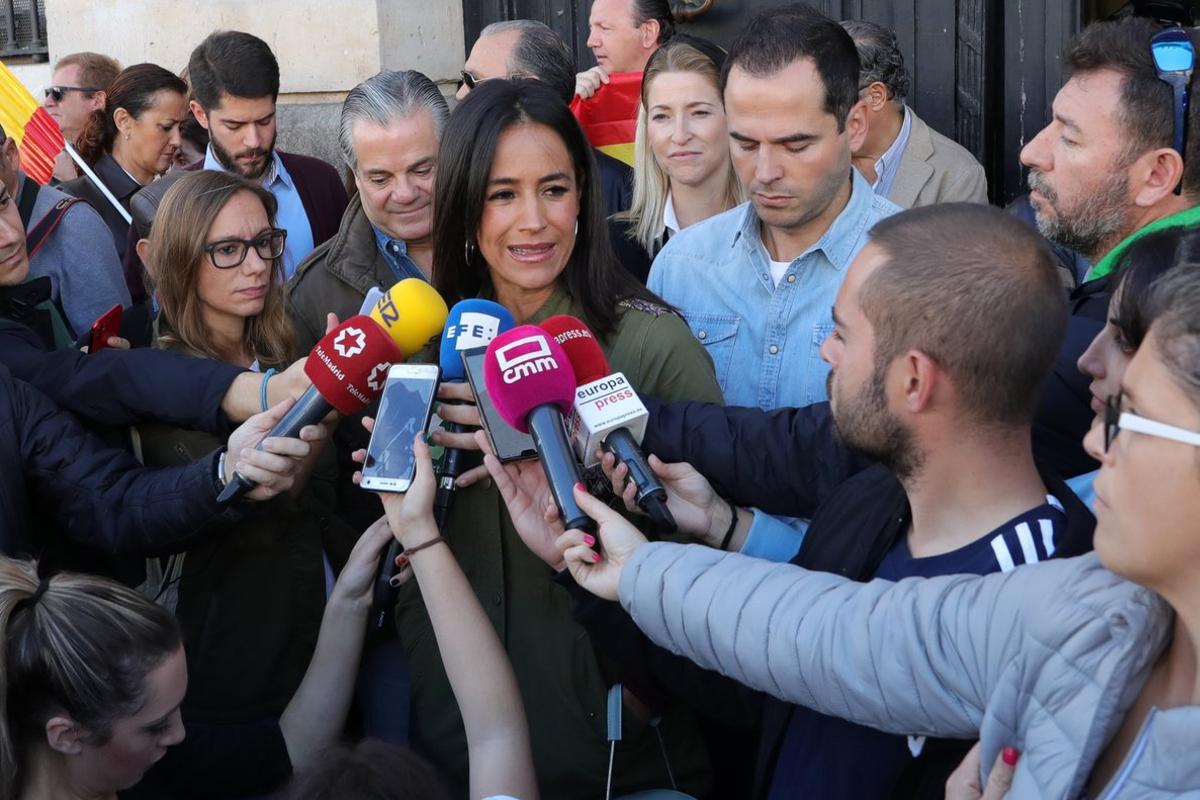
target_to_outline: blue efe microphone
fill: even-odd
[[[468,299],[459,302],[451,308],[442,337],[439,356],[443,381],[463,382],[466,378],[461,352],[465,350],[488,345],[497,335],[511,329],[515,324],[512,314],[500,304],[483,299]],[[461,450],[447,448],[434,505],[435,519],[440,528],[445,526],[455,489],[455,481],[461,473]],[[450,432],[463,432],[463,428],[455,423]]]

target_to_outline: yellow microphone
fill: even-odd
[[[402,352],[409,356],[420,351],[435,337],[440,336],[449,314],[449,309],[441,296],[429,283],[417,278],[407,278],[395,284],[379,301],[369,313],[370,318],[377,322],[389,335]]]

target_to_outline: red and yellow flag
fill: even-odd
[[[634,147],[642,78],[641,72],[611,74],[609,84],[602,84],[596,94],[585,100],[575,96],[570,106],[591,145],[629,165],[634,166]]]
[[[7,66],[0,62],[0,122],[6,134],[17,142],[20,155],[20,168],[32,179],[45,186],[52,179],[55,159],[65,146],[65,140],[56,122],[25,88]]]

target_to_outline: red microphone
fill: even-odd
[[[583,322],[572,316],[560,315],[544,320],[540,326],[551,334],[567,355],[578,382],[568,428],[576,455],[585,467],[597,463],[596,453],[599,448],[613,454],[617,461],[627,466],[630,478],[637,487],[637,504],[658,526],[670,532],[676,530],[676,523],[668,507],[666,490],[649,465],[640,448],[648,420],[648,411],[622,373],[611,373],[607,360],[597,340]]]
[[[304,369],[312,384],[287,413],[268,433],[268,437],[295,438],[303,427],[319,422],[333,409],[344,415],[355,414],[378,397],[384,388],[389,366],[404,360],[404,355],[388,333],[367,315],[355,315],[324,336],[314,347],[306,361]],[[236,472],[234,477],[218,497],[219,502],[227,502],[253,489],[255,484]]]
[[[575,376],[566,353],[546,331],[531,325],[522,325],[500,334],[488,344],[484,364],[485,386],[496,410],[507,423],[520,432],[531,434],[554,499],[564,524],[569,529],[593,531],[595,524],[580,508],[573,495],[573,487],[581,481],[581,474],[566,436],[562,417],[571,412],[576,384]]]

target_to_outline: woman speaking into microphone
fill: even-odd
[[[481,84],[454,110],[443,135],[435,174],[432,282],[450,306],[467,298],[486,298],[505,306],[520,325],[567,313],[583,320],[598,338],[614,370],[622,371],[637,390],[662,399],[721,401],[710,358],[673,310],[627,275],[611,251],[592,151],[569,109],[554,92],[536,80],[495,80]],[[462,476],[444,533],[505,645],[525,701],[539,783],[545,798],[599,796],[604,790],[608,751],[604,725],[607,688],[620,677],[604,675],[583,629],[572,621],[573,599],[553,579],[560,557],[545,547],[547,562],[521,543],[493,481],[477,471]],[[415,581],[402,587],[396,617],[398,632],[412,662],[414,739],[451,775],[467,776],[463,730]],[[614,773],[617,793],[669,783],[657,736],[630,713]],[[704,788],[705,757],[694,729],[667,713],[661,728],[679,787],[698,792]],[[441,407],[443,418],[475,427],[480,424],[474,404]],[[477,449],[471,434],[436,433],[434,441],[444,446]],[[474,401],[464,384],[443,384],[441,398]]]

